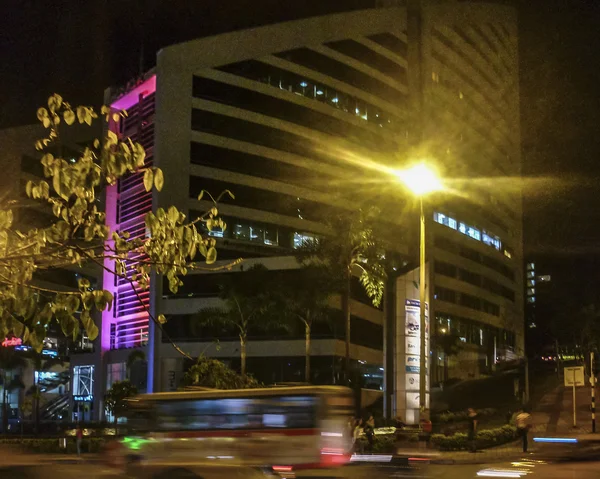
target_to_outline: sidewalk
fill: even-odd
[[[499,446],[478,451],[474,453],[467,451],[440,451],[433,449],[413,449],[399,450],[397,454],[408,457],[429,458],[432,464],[442,464],[446,465],[459,464],[482,464],[498,462],[503,462],[520,459],[525,456],[522,450],[521,439]],[[535,452],[535,447],[531,443],[531,452]]]
[[[591,413],[590,409],[591,399],[591,390],[589,386],[576,388],[576,405],[577,427],[573,428],[573,402],[572,389],[560,386],[551,392],[545,395],[532,413],[532,435],[552,437],[553,436],[570,436],[586,434],[591,434]],[[600,421],[597,428],[600,437]],[[598,397],[599,391],[597,387],[596,396]]]

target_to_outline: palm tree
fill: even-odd
[[[248,334],[252,328],[266,328],[274,326],[273,317],[267,314],[272,304],[268,291],[270,287],[270,277],[267,268],[261,264],[257,264],[245,271],[229,274],[219,285],[220,292],[219,296],[223,303],[223,307],[207,308],[199,311],[192,320],[197,326],[214,326],[222,328],[227,331],[235,330],[239,336],[240,346],[241,374],[246,375],[246,350]]]
[[[275,294],[281,310],[287,319],[295,322],[300,321],[304,328],[305,342],[305,382],[311,382],[310,358],[311,354],[311,331],[314,323],[326,321],[330,318],[331,310],[327,300],[336,292],[329,280],[327,272],[323,267],[308,265],[299,270],[291,277],[286,276],[277,282]]]
[[[25,387],[19,377],[12,377],[9,380],[9,374],[15,371],[26,367],[27,363],[26,359],[20,354],[14,351],[14,348],[0,347],[0,379],[3,390],[2,397],[2,419],[3,433],[8,430],[8,395],[12,390]]]
[[[345,374],[348,381],[350,369],[350,349],[351,315],[350,307],[351,281],[353,276],[357,275],[366,293],[376,308],[381,303],[385,281],[387,276],[385,268],[385,253],[382,242],[375,233],[376,220],[380,211],[372,207],[367,210],[360,209],[356,214],[340,215],[332,218],[327,222],[332,234],[305,243],[298,251],[297,256],[299,261],[305,265],[317,265],[325,268],[331,281],[341,296],[341,307],[345,323]]]

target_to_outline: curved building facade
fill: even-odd
[[[142,98],[150,100],[136,132],[151,139],[149,159],[164,170],[166,179],[163,191],[151,199],[151,208],[173,204],[193,215],[210,207],[210,202],[196,199],[202,189],[215,193],[229,188],[237,197],[219,206],[229,228],[213,232],[222,261],[242,256],[273,269],[295,269],[290,253],[308,236],[331,234],[321,220],[339,212],[356,210],[359,195],[380,206],[397,252],[405,257],[408,270],[416,259],[416,214],[410,198],[391,182],[385,168],[402,168],[413,151],[427,152],[450,182],[455,192],[428,202],[429,302],[434,335],[455,332],[465,344],[460,355],[447,361],[442,352],[433,354],[433,378],[438,381],[458,360],[470,366],[460,369],[474,376],[490,370],[497,359],[519,353],[523,341],[521,196],[517,179],[520,173],[516,16],[510,8],[491,4],[449,1],[401,6],[389,6],[277,24],[205,38],[167,48],[158,53],[156,69],[142,85],[114,101],[115,108],[135,109]],[[352,357],[380,371],[383,366],[384,328],[390,338],[398,328],[395,308],[374,309],[357,294],[352,306],[354,327]],[[181,296],[173,297],[155,280],[148,299],[151,310],[169,315],[173,334],[189,335],[184,326],[190,314],[215,303],[214,274],[188,275]],[[148,332],[133,341],[102,341],[106,365],[122,360],[122,348],[143,347],[148,349],[150,390],[170,389],[184,366],[146,319],[136,316]],[[259,338],[248,349],[249,358],[284,358],[291,366],[293,356],[303,362],[303,341],[292,339],[275,342]],[[135,213],[123,222],[109,210],[125,203],[149,206],[148,200],[135,200],[139,187],[123,185],[109,194],[107,217],[116,226],[128,229]],[[343,356],[343,338],[334,335],[317,341],[314,354],[329,361]],[[118,336],[119,324],[129,319],[112,314],[103,319],[103,336]],[[235,340],[208,354],[224,357],[236,356]],[[198,339],[186,343],[190,352],[198,354],[211,344]],[[398,359],[387,359],[386,365],[399,369]],[[396,287],[411,274],[399,276]]]

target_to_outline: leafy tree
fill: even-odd
[[[135,396],[138,392],[136,387],[131,384],[128,380],[123,381],[116,381],[106,393],[104,397],[106,411],[114,417],[115,425],[117,422],[119,417],[123,417],[128,410],[128,403],[125,399]]]
[[[193,324],[200,326],[210,326],[219,327],[227,331],[236,330],[240,343],[241,374],[246,375],[246,349],[248,335],[251,329],[262,329],[276,326],[275,317],[269,313],[273,305],[272,297],[268,294],[271,275],[265,266],[261,264],[257,264],[242,272],[228,275],[219,285],[220,292],[219,296],[223,303],[223,307],[206,308],[198,312],[193,319]]]
[[[20,378],[14,376],[11,374],[27,366],[27,362],[23,356],[15,352],[13,348],[4,347],[0,347],[0,378],[2,389],[2,429],[5,433],[8,429],[8,394],[15,389],[23,388],[24,386]]]
[[[335,289],[332,285],[327,272],[322,266],[308,265],[294,272],[292,277],[287,276],[276,282],[275,290],[276,300],[281,307],[276,309],[283,313],[287,319],[293,322],[298,322],[303,326],[305,338],[305,382],[311,382],[310,360],[311,352],[311,335],[313,324],[317,322],[324,322],[329,320],[332,311],[328,301],[331,295],[335,293]]]
[[[236,389],[255,388],[262,387],[260,383],[250,376],[243,374],[238,374],[219,360],[200,356],[194,365],[188,369],[184,375],[182,382],[182,386],[195,386],[218,389]]]
[[[300,262],[305,265],[317,265],[325,268],[332,283],[341,296],[341,306],[345,323],[345,376],[349,380],[350,366],[350,342],[351,316],[350,305],[351,283],[352,278],[356,273],[367,295],[371,298],[374,306],[379,306],[382,300],[385,282],[387,275],[385,268],[385,252],[382,240],[377,237],[375,230],[379,211],[375,208],[370,208],[366,210],[361,209],[356,213],[332,217],[327,223],[332,234],[307,242],[299,249],[297,254]]]
[[[151,272],[164,275],[168,280],[170,290],[176,292],[188,270],[202,267],[197,261],[201,259],[211,265],[216,259],[215,240],[202,234],[201,230],[226,227],[219,217],[216,205],[221,196],[213,199],[214,206],[199,218],[189,219],[175,207],[160,208],[145,215],[146,236],[131,239],[127,232],[111,231],[105,223],[105,213],[99,210],[96,200],[105,187],[131,175],[142,175],[145,189],[160,191],[165,180],[161,169],[149,166],[143,146],[118,135],[105,126],[106,137],[94,140],[92,144],[82,147],[78,157],[67,161],[61,154],[61,136],[66,128],[76,123],[91,126],[94,121],[119,121],[128,114],[103,106],[99,114],[89,106],[72,106],[55,93],[48,100],[48,106],[37,109],[37,117],[47,131],[47,136],[36,142],[36,148],[40,153],[45,179],[26,183],[26,193],[29,199],[27,204],[7,203],[0,211],[0,339],[12,333],[40,352],[47,325],[55,321],[66,336],[77,338],[82,328],[92,341],[98,334],[98,328],[91,317],[93,312],[112,308],[113,296],[109,291],[93,289],[87,279],[80,279],[78,291],[58,291],[36,285],[34,272],[59,267],[80,267],[87,262],[93,262],[128,282],[136,293],[148,286]],[[51,209],[54,217],[50,225],[21,231],[14,225],[12,207],[28,207],[40,203]],[[150,316],[161,330],[165,319],[163,315]],[[172,343],[181,354],[187,355]],[[112,261],[108,267],[106,258]]]

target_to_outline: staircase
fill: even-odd
[[[69,401],[69,395],[65,394],[57,397],[46,403],[43,407],[40,412],[40,418],[43,420],[56,420],[60,419],[59,416],[63,416],[64,417],[68,415]]]

